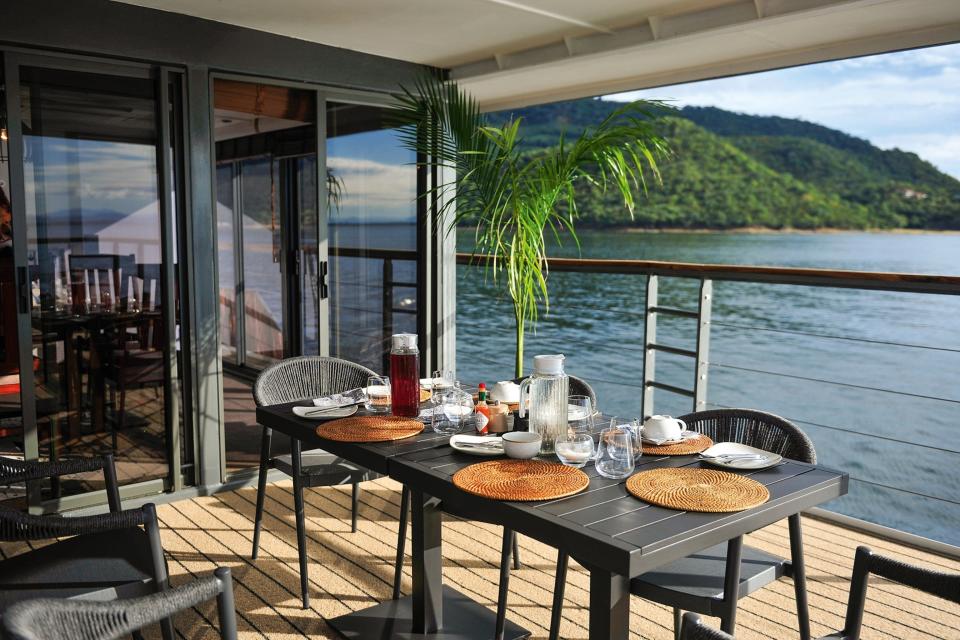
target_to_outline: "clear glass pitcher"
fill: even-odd
[[[521,383],[519,414],[521,418],[525,417],[529,402],[529,430],[542,436],[540,455],[553,455],[556,439],[567,432],[568,424],[568,410],[569,380],[563,369],[564,355],[538,355],[534,357],[534,373]]]

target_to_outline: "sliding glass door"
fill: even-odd
[[[179,485],[192,452],[183,430],[179,404],[180,372],[176,232],[180,75],[151,67],[114,67],[8,54],[6,87],[17,95],[6,101],[16,157],[11,157],[19,176],[11,184],[13,216],[24,251],[17,264],[21,314],[29,317],[30,334],[18,336],[21,345],[30,340],[26,358],[21,355],[19,374],[21,388],[31,380],[24,398],[37,418],[21,435],[25,457],[55,460],[63,457],[114,452],[121,485],[139,485],[145,494]],[[39,497],[57,499],[102,488],[100,475],[45,484]]]

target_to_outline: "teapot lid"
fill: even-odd
[[[553,355],[538,355],[534,356],[534,373],[541,374],[555,375],[563,373],[563,364],[565,357],[563,354],[557,354]]]

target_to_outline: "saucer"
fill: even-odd
[[[641,439],[644,444],[648,444],[656,446],[661,446],[678,444],[691,439],[697,438],[700,434],[694,431],[687,430],[681,432],[681,438],[670,440],[663,440],[651,439],[641,434]]]
[[[313,420],[326,420],[351,416],[357,412],[358,407],[355,405],[350,405],[339,408],[321,409],[316,407],[300,406],[295,406],[292,408],[294,414],[301,418]]]

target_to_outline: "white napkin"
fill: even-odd
[[[365,397],[363,389],[358,388],[351,389],[342,393],[338,393],[313,399],[313,404],[318,407],[329,408],[335,408],[348,406],[360,403],[364,401]]]
[[[477,444],[498,443],[502,443],[502,438],[498,436],[481,436],[459,435],[456,436],[458,442],[462,442],[466,444]]]

